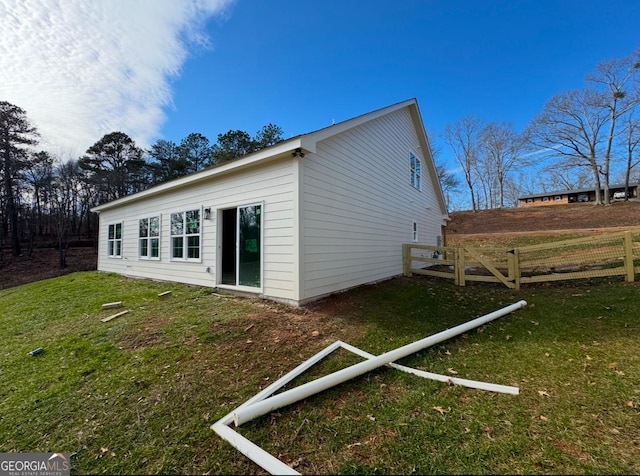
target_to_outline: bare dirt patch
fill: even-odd
[[[573,230],[603,230],[640,228],[640,202],[634,201],[628,202],[615,202],[608,206],[598,206],[588,203],[517,208],[509,208],[473,211],[462,211],[450,213],[451,220],[448,225],[446,231],[448,235],[454,235],[534,232],[538,233],[542,232],[546,233]]]
[[[67,253],[67,268],[59,268],[59,251],[52,248],[35,248],[30,255],[26,253],[18,257],[13,257],[8,250],[3,250],[0,262],[0,290],[36,281],[60,276],[80,271],[89,271],[97,269],[97,250],[92,247],[78,247],[69,249]]]
[[[323,347],[337,340],[354,341],[362,337],[363,330],[362,323],[348,310],[353,297],[344,293],[340,293],[304,308],[293,308],[268,301],[256,302],[253,312],[244,317],[221,323],[214,323],[211,329],[212,333],[228,332],[230,340],[235,341],[235,336],[241,333],[245,336],[245,352],[264,346],[271,348],[280,345],[286,345],[288,349],[296,351],[305,351],[306,349]]]

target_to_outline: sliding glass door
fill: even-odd
[[[243,286],[256,287],[261,287],[261,217],[262,205],[252,205],[238,208],[238,284]]]
[[[222,245],[221,268],[221,284],[261,288],[262,264],[262,237],[261,233],[262,223],[262,204],[239,207],[222,211],[222,229],[221,233]]]

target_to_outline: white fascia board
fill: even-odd
[[[313,138],[312,135],[304,135],[299,138],[300,144],[300,148],[304,151],[311,153],[316,153],[316,145],[318,140]]]
[[[231,172],[241,170],[262,162],[285,157],[291,154],[295,149],[300,148],[304,149],[301,144],[303,137],[297,137],[282,142],[262,150],[228,162],[222,165],[213,167],[173,180],[155,186],[148,189],[110,202],[91,208],[90,211],[99,213],[106,210],[124,205],[144,198],[148,198],[162,193],[198,183],[205,180]]]

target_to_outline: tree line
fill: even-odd
[[[586,78],[588,86],[583,89],[563,92],[551,98],[522,132],[515,131],[510,123],[487,122],[476,116],[468,115],[445,127],[442,137],[450,147],[461,172],[462,180],[439,163],[437,173],[448,203],[463,184],[473,210],[517,205],[519,194],[581,188],[591,185],[596,191],[596,204],[608,204],[610,200],[609,187],[615,170],[619,170],[628,189],[639,163],[640,121],[640,48],[627,57],[603,61]],[[79,157],[57,157],[45,151],[37,151],[39,134],[22,108],[0,100],[0,265],[4,246],[8,244],[14,256],[29,252],[38,244],[55,242],[60,251],[60,267],[66,266],[66,250],[70,240],[93,240],[97,232],[97,216],[89,212],[92,207],[260,150],[283,140],[281,128],[272,124],[266,125],[252,137],[246,131],[234,130],[218,135],[215,144],[201,133],[191,133],[179,143],[159,139],[147,150],[140,147],[127,134],[117,131],[106,134]]]
[[[218,135],[215,144],[201,133],[191,133],[179,143],[167,140],[158,140],[147,150],[140,147],[127,134],[117,131],[106,134],[86,151],[81,157],[57,157],[46,151],[37,151],[39,136],[37,129],[32,125],[23,109],[6,101],[0,101],[0,266],[4,247],[8,246],[14,256],[29,253],[39,244],[54,245],[60,250],[60,267],[66,267],[66,252],[70,241],[94,240],[98,229],[97,217],[89,211],[94,206],[138,192],[155,185],[215,166],[275,144],[283,140],[283,130],[274,124],[267,124],[253,136],[244,131],[234,130]]]
[[[515,131],[510,123],[486,122],[474,115],[468,115],[445,127],[442,137],[450,147],[461,173],[469,202],[473,210],[517,205],[517,197],[522,194],[593,187],[596,194],[596,204],[609,204],[611,198],[609,190],[612,180],[624,182],[627,198],[630,182],[638,177],[640,130],[640,48],[625,57],[602,61],[586,77],[587,86],[582,89],[566,91],[552,97],[522,131]],[[443,187],[446,193],[456,189],[461,183],[454,181]]]

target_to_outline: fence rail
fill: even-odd
[[[514,289],[519,289],[522,284],[575,279],[585,279],[599,277],[622,276],[629,282],[634,282],[636,274],[640,273],[640,229],[541,244],[524,246],[510,249],[461,246],[435,246],[413,243],[403,245],[403,270],[405,277],[414,274],[433,276],[453,280],[456,285],[464,286],[467,281],[497,282]]]

